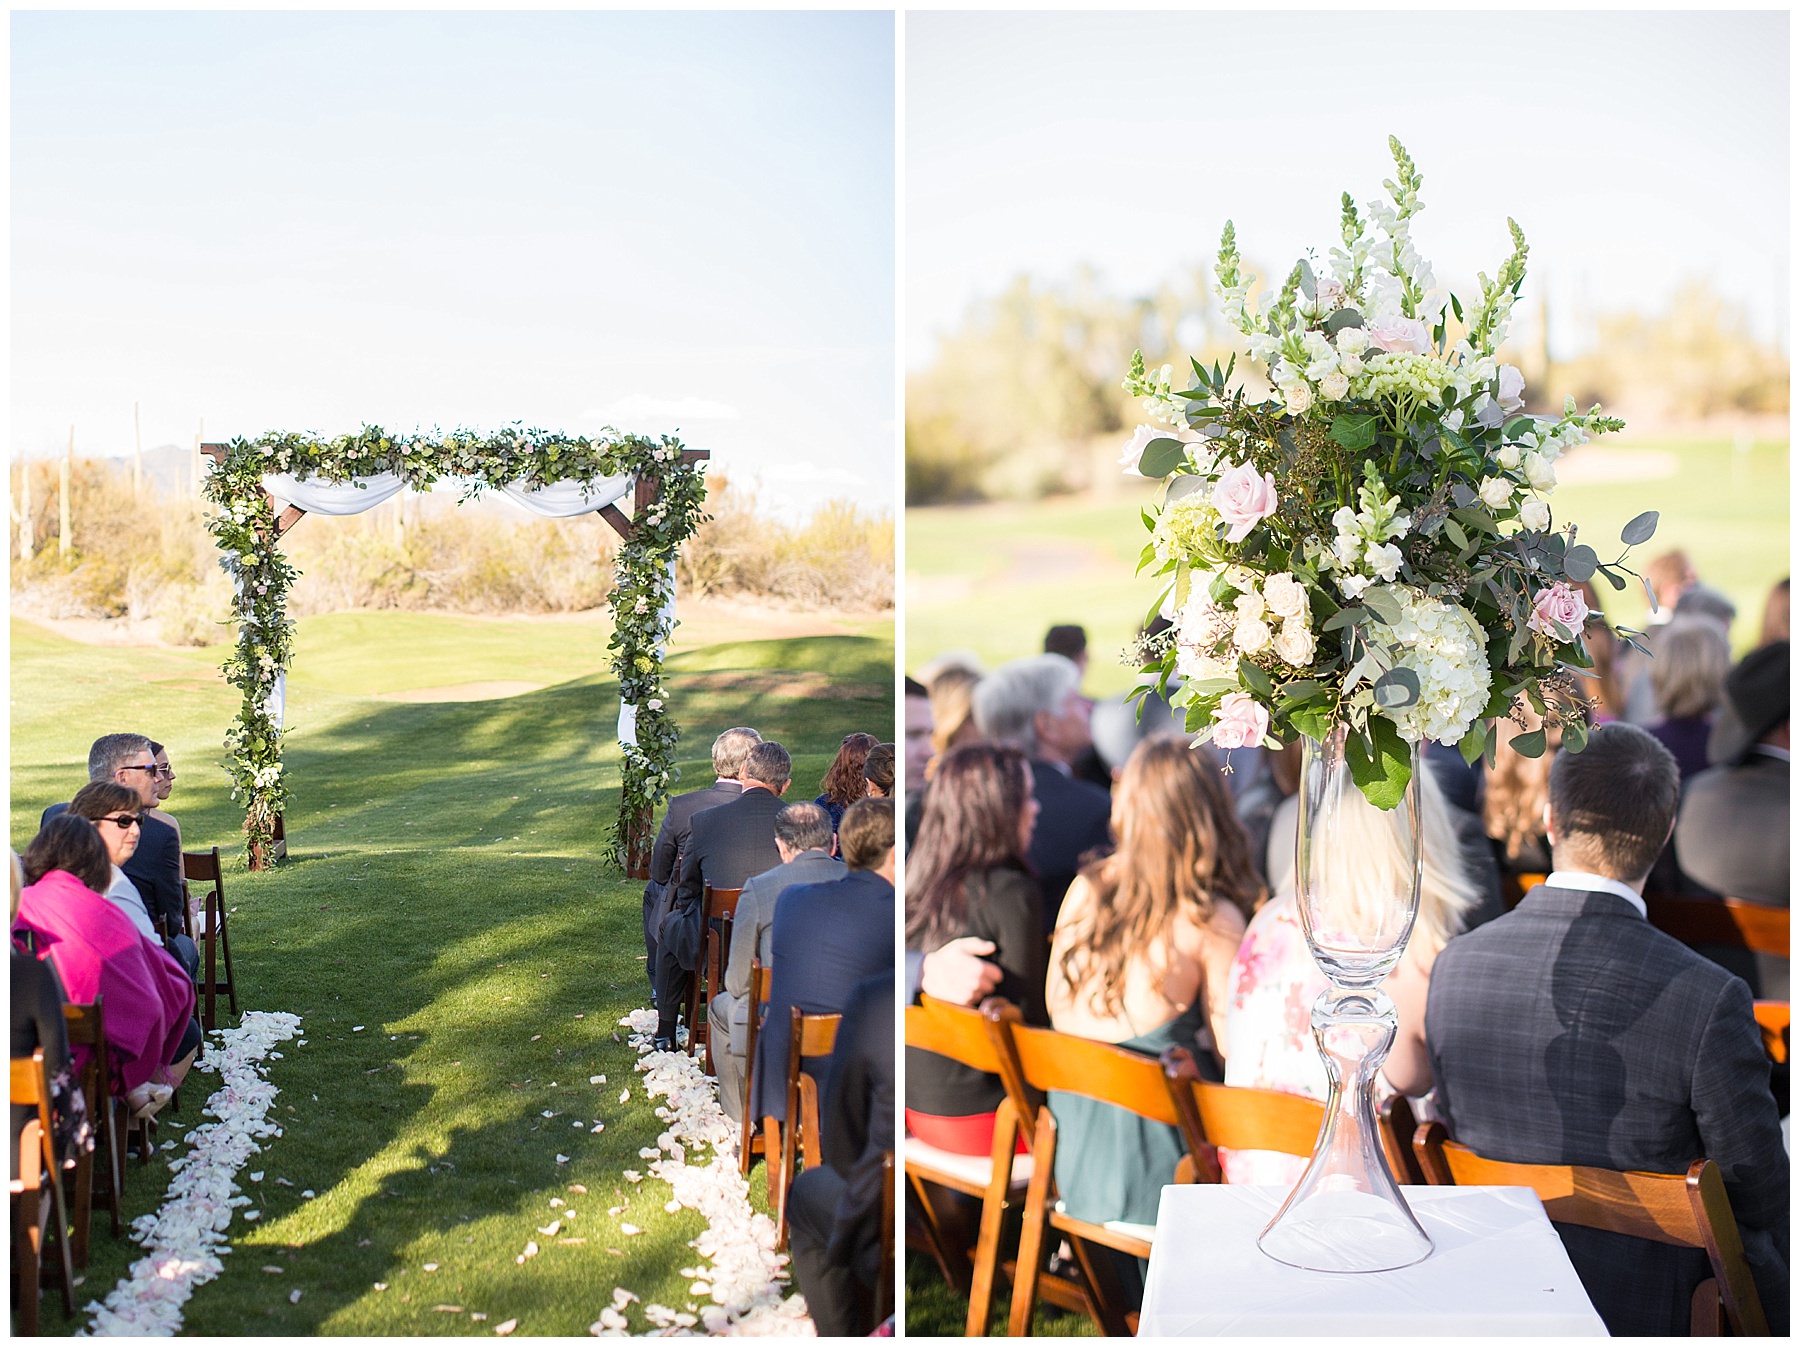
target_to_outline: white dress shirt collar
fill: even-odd
[[[1770,744],[1758,743],[1748,751],[1752,754],[1766,756],[1784,762],[1790,762],[1790,754],[1789,750]]]
[[[1611,893],[1628,901],[1640,916],[1647,916],[1646,904],[1640,894],[1621,881],[1592,873],[1576,871],[1555,871],[1548,875],[1543,882],[1548,887],[1573,890]]]

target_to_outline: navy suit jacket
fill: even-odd
[[[1450,941],[1431,970],[1425,1030],[1441,1110],[1449,1135],[1485,1157],[1520,1163],[1573,1164],[1679,1175],[1703,1155],[1719,1164],[1770,1327],[1779,1336],[1788,1328],[1788,1164],[1764,1051],[1746,983],[1652,926],[1621,896],[1538,885],[1513,911]],[[1686,1334],[1693,1289],[1711,1273],[1704,1252],[1566,1225],[1556,1227],[1591,1299],[1614,1336]]]
[[[650,882],[663,886],[671,884],[676,876],[676,864],[690,833],[692,820],[698,812],[731,802],[739,797],[744,787],[735,780],[718,780],[712,786],[678,795],[671,799],[654,844],[650,865]]]
[[[858,982],[894,966],[895,887],[873,871],[852,870],[835,882],[791,886],[778,899],[771,938],[772,965],[771,1000],[757,1044],[751,1116],[786,1119],[785,1084],[790,1042],[790,1009],[796,1006],[808,1014],[843,1013]],[[802,1066],[817,1079],[822,1104],[830,1086],[830,1058],[807,1058]]]
[[[145,812],[141,815],[140,838],[137,849],[121,868],[138,889],[153,920],[160,920],[171,935],[183,932],[182,914],[184,900],[180,843],[176,830]],[[65,802],[49,806],[41,817],[40,828],[68,809]]]
[[[782,863],[775,841],[774,819],[784,802],[767,788],[745,789],[736,800],[693,814],[679,876],[672,891],[668,914],[658,937],[659,945],[665,946],[682,969],[695,969],[701,941],[701,903],[706,883],[718,888],[742,888],[748,879]]]

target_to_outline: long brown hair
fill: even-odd
[[[929,951],[966,932],[966,885],[969,875],[1002,866],[1027,868],[1019,834],[1030,794],[1030,776],[1023,753],[1011,746],[980,742],[954,748],[943,756],[923,798],[921,821],[906,866],[907,947]]]
[[[1522,703],[1517,707],[1520,722],[1507,717],[1496,718],[1497,748],[1493,765],[1488,771],[1481,815],[1487,836],[1503,845],[1507,861],[1516,861],[1528,843],[1545,835],[1545,808],[1548,802],[1550,769],[1562,738],[1560,724],[1547,727],[1547,747],[1537,758],[1528,758],[1512,750],[1512,742],[1518,735],[1544,727],[1541,717],[1529,706]]]
[[[1112,854],[1082,871],[1095,898],[1090,915],[1072,935],[1060,961],[1062,974],[1072,988],[1089,982],[1090,1003],[1103,1014],[1121,1011],[1127,962],[1153,939],[1166,933],[1180,912],[1200,924],[1208,922],[1220,901],[1236,905],[1247,918],[1261,901],[1264,892],[1250,861],[1250,844],[1220,772],[1195,753],[1184,739],[1165,736],[1141,742],[1127,762],[1112,805],[1112,828],[1119,845]]]
[[[868,733],[855,732],[845,736],[835,759],[821,780],[821,793],[831,803],[845,808],[867,794],[867,780],[864,774],[864,767],[869,753],[879,742]]]

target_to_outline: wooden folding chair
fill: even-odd
[[[1038,1108],[1028,1121],[1026,1114],[1045,1091],[1067,1092],[1130,1111],[1146,1119],[1180,1129],[1181,1123],[1157,1060],[1117,1046],[1022,1024],[993,1014],[988,1021],[1003,1080],[1022,1127],[1031,1137],[1032,1169],[1025,1201],[1008,1331],[1015,1336],[1027,1335],[1050,1248],[1046,1236],[1052,1229],[1067,1238],[1082,1276],[1078,1294],[1084,1310],[1109,1337],[1136,1333],[1137,1313],[1125,1311],[1111,1263],[1092,1248],[1101,1245],[1135,1257],[1148,1258],[1152,1244],[1150,1231],[1121,1222],[1092,1223],[1058,1210],[1054,1170],[1058,1126],[1050,1108]]]
[[[74,1271],[68,1234],[69,1220],[54,1146],[49,1091],[41,1047],[28,1058],[12,1057],[10,1104],[35,1110],[20,1135],[18,1168],[21,1177],[10,1182],[13,1211],[13,1246],[17,1283],[17,1332],[22,1336],[37,1336],[43,1273],[48,1270],[60,1283],[65,1318],[73,1314]],[[57,1260],[45,1264],[45,1243],[55,1243]]]
[[[819,1138],[820,1120],[817,1080],[801,1066],[804,1058],[825,1056],[833,1052],[841,1014],[806,1014],[798,1007],[790,1007],[789,1046],[786,1075],[786,1123],[766,1115],[763,1124],[765,1145],[778,1151],[777,1232],[777,1250],[786,1250],[788,1234],[788,1199],[802,1158],[807,1169],[823,1163]]]
[[[215,846],[208,852],[183,852],[182,859],[184,880],[190,884],[211,885],[203,895],[199,922],[194,923],[192,899],[187,904],[189,920],[197,927],[196,941],[201,943],[203,958],[199,990],[203,997],[201,1019],[202,1027],[209,1032],[218,1027],[215,1016],[215,994],[221,992],[228,996],[231,1014],[235,1017],[238,1013],[223,887],[223,870],[219,849]],[[223,955],[224,977],[221,981],[217,974],[217,955]]]
[[[1173,1046],[1163,1053],[1161,1061],[1165,1088],[1178,1115],[1196,1169],[1195,1182],[1224,1182],[1223,1173],[1217,1161],[1216,1149],[1273,1151],[1310,1159],[1325,1117],[1321,1101],[1274,1090],[1225,1085],[1203,1079],[1189,1050]]]
[[[895,1203],[895,1154],[891,1148],[883,1153],[883,1200],[882,1204],[880,1257],[871,1333],[895,1313],[895,1283],[896,1251],[894,1233]]]
[[[1789,1001],[1759,1000],[1753,1004],[1754,1015],[1762,1033],[1763,1045],[1773,1064],[1787,1063],[1789,1056],[1790,1005]]]
[[[754,1088],[758,1037],[772,985],[772,970],[756,959],[752,964],[747,1032],[747,1053],[745,1066],[740,1151],[740,1174],[748,1177],[755,1155],[762,1155],[767,1163],[770,1199],[774,1200],[777,1192],[773,1160],[776,1151],[770,1148],[768,1135],[761,1130],[751,1111]]]
[[[970,1297],[964,1336],[987,1336],[992,1301],[1001,1267],[1001,1236],[1006,1207],[1024,1200],[1032,1171],[1032,1155],[1015,1153],[1019,1128],[1015,1103],[1009,1095],[999,1107],[989,1156],[956,1155],[907,1135],[903,1160],[906,1178],[917,1199],[920,1239],[952,1287]],[[1002,1069],[983,1012],[939,1001],[922,994],[918,1005],[905,1008],[905,1046],[940,1055],[984,1073],[999,1076]],[[947,1188],[982,1200],[977,1242],[972,1254],[942,1224],[927,1185]],[[983,1008],[1016,1023],[1018,1009],[1000,998],[993,998]]]
[[[1585,1166],[1513,1163],[1487,1159],[1448,1139],[1442,1124],[1434,1121],[1421,1127],[1414,1142],[1424,1172],[1430,1184],[1524,1186],[1536,1191],[1550,1220],[1706,1251],[1714,1274],[1696,1288],[1692,1303],[1691,1334],[1717,1337],[1727,1324],[1736,1336],[1768,1336],[1768,1323],[1744,1255],[1740,1235],[1718,1167],[1709,1159],[1694,1160],[1684,1175],[1617,1171]]]
[[[1644,898],[1650,923],[1691,947],[1706,944],[1744,949],[1781,958],[1789,957],[1789,910],[1784,907],[1773,907],[1728,897],[1718,898],[1701,895],[1681,895],[1646,892]]]
[[[735,912],[742,889],[716,888],[709,883],[704,885],[702,907],[702,953],[689,983],[685,1007],[689,1029],[687,1051],[693,1057],[702,1041],[706,1044],[705,1069],[714,1075],[707,1008],[711,999],[721,989]],[[714,929],[717,921],[723,929]]]
[[[94,1131],[95,1150],[77,1155],[73,1209],[73,1257],[76,1268],[87,1267],[92,1208],[96,1202],[104,1202],[111,1215],[111,1233],[116,1239],[122,1232],[121,1198],[124,1178],[123,1133],[119,1116],[124,1104],[112,1094],[110,1064],[104,1033],[103,997],[97,996],[91,1005],[64,1005],[66,1034],[71,1047],[84,1046],[90,1050],[79,1083]]]

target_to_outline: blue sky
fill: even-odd
[[[1234,218],[1244,255],[1279,277],[1306,248],[1335,242],[1339,192],[1366,202],[1392,172],[1386,136],[1397,133],[1423,172],[1425,204],[1413,235],[1442,283],[1468,286],[1478,270],[1493,274],[1509,249],[1505,217],[1517,218],[1533,247],[1523,315],[1547,296],[1553,353],[1569,355],[1590,338],[1593,311],[1659,308],[1683,277],[1704,277],[1747,309],[1759,334],[1787,339],[1789,276],[1789,21],[1786,12],[1441,12],[915,13],[907,16],[907,367],[929,364],[936,334],[953,330],[974,298],[995,294],[1020,272],[1058,280],[1088,262],[1115,293],[1136,294],[1213,258],[1224,219]]]
[[[73,422],[80,453],[130,453],[133,401],[141,403],[144,444],[190,443],[203,416],[208,439],[284,428],[336,433],[362,424],[491,428],[515,420],[568,431],[679,431],[736,478],[758,478],[766,504],[790,514],[834,496],[891,509],[894,477],[894,43],[889,13],[202,13],[15,14],[12,18],[12,452],[39,455],[63,445]]]

